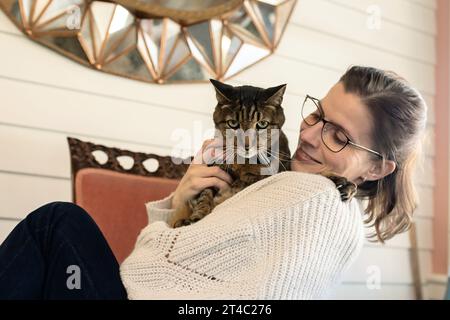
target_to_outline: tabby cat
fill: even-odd
[[[216,131],[224,141],[224,152],[228,160],[221,164],[210,164],[219,166],[232,177],[233,181],[229,189],[224,192],[219,191],[214,188],[207,188],[182,208],[178,208],[176,214],[177,220],[174,227],[192,224],[210,213],[214,207],[251,184],[269,176],[267,172],[273,174],[290,169],[290,153],[287,137],[281,129],[285,121],[284,111],[281,105],[286,85],[282,85],[266,89],[250,86],[243,86],[235,87],[210,79],[216,91],[217,104],[213,116]],[[277,134],[276,140],[272,138]],[[267,168],[265,172],[260,169]],[[277,161],[277,166],[272,162]]]
[[[223,192],[213,188],[207,188],[182,207],[176,209],[174,228],[192,224],[200,220],[211,212],[216,206],[248,186],[275,173],[290,170],[291,153],[288,144],[288,140],[282,129],[285,119],[282,103],[286,88],[286,84],[266,89],[252,86],[243,86],[235,87],[210,79],[216,91],[217,104],[213,115],[213,119],[217,133],[224,141],[224,152],[228,160],[223,163],[213,163],[207,165],[217,165],[232,177],[233,182],[227,190]],[[340,190],[342,199],[346,200],[350,199],[356,190],[355,186],[347,182],[345,178],[339,177],[327,172],[321,173],[331,179]]]

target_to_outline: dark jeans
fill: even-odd
[[[106,241],[98,227],[86,211],[74,204],[63,202],[53,202],[36,209],[17,225],[0,247],[0,299],[126,299],[127,295],[120,278],[119,265]]]

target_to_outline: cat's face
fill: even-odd
[[[254,158],[258,153],[265,152],[272,147],[278,137],[276,131],[280,131],[285,121],[285,118],[282,106],[283,96],[286,88],[286,84],[266,89],[250,86],[244,86],[234,87],[212,79],[211,81],[216,91],[217,102],[213,117],[216,129],[225,137],[230,141],[230,135],[234,135],[234,140],[233,145],[236,153],[245,158]]]

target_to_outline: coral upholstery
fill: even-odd
[[[123,261],[132,251],[138,235],[148,222],[145,203],[163,198],[171,193],[176,187],[186,171],[192,158],[181,159],[149,153],[135,152],[84,141],[68,136],[68,141],[71,160],[73,202],[85,209],[93,218],[104,235],[119,263]],[[121,165],[120,157],[128,157],[132,162],[132,166],[126,168]],[[98,162],[95,152],[103,153],[106,157],[106,161]],[[149,168],[145,165],[147,161],[153,161],[157,165]]]
[[[120,263],[131,253],[140,230],[147,225],[148,221],[146,212],[145,203],[149,201],[160,199],[170,194],[176,187],[179,180],[155,177],[144,177],[95,168],[87,168],[79,171],[76,177],[75,188],[76,203],[87,211],[96,222]]]

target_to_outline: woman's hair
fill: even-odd
[[[374,181],[366,181],[358,186],[357,198],[369,200],[365,212],[368,216],[365,222],[375,227],[376,233],[369,235],[372,239],[376,237],[381,242],[409,229],[413,213],[417,206],[417,198],[412,178],[416,162],[420,155],[422,142],[427,119],[427,107],[425,101],[417,90],[413,88],[402,78],[393,72],[368,67],[351,66],[340,79],[347,93],[356,94],[368,108],[373,120],[373,130],[372,134],[373,148],[383,155],[383,165],[385,160],[393,160],[396,164],[395,171],[381,179]]]

